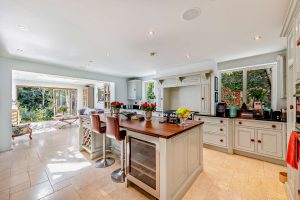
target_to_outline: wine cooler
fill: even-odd
[[[145,141],[132,137],[128,137],[127,150],[128,150],[127,159],[127,179],[131,182],[143,189],[150,194],[159,199],[159,152],[156,144]]]

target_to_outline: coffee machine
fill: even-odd
[[[219,117],[224,117],[226,106],[227,106],[225,102],[221,102],[217,104],[216,109],[216,116]]]

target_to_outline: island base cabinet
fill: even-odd
[[[235,130],[235,149],[236,149],[253,153],[255,152],[255,130],[254,128],[240,127],[236,127]]]
[[[257,130],[257,152],[260,154],[267,156],[271,156],[275,157],[282,158],[283,154],[282,147],[282,136],[281,132],[277,131],[269,130]]]
[[[203,169],[203,125],[189,130],[181,134],[170,139],[160,139],[160,162],[161,166],[160,177],[160,200],[177,200],[181,199],[196,179]]]

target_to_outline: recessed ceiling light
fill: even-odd
[[[19,30],[24,31],[28,31],[29,30],[27,26],[23,25],[18,25]]]
[[[108,53],[107,51],[106,56],[109,57],[110,55],[109,51]]]
[[[190,58],[190,54],[186,54],[186,58],[189,59]]]
[[[193,9],[189,9],[183,12],[181,17],[182,17],[183,20],[189,21],[194,19],[198,17],[201,13],[201,9],[199,8],[191,8]]]
[[[262,36],[258,36],[260,35],[256,36],[255,35],[254,40],[256,40],[257,41],[262,39]]]
[[[149,31],[149,35],[153,36],[155,33],[154,31]]]
[[[154,56],[157,55],[157,52],[150,52],[150,56]]]

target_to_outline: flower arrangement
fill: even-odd
[[[146,102],[142,104],[141,104],[140,108],[145,111],[147,112],[148,111],[155,111],[156,109],[156,105],[157,107],[156,103],[153,104]]]
[[[269,93],[269,91],[268,90],[261,87],[254,87],[256,88],[251,88],[249,91],[249,96],[255,100],[258,101],[265,101],[266,98]]]
[[[114,101],[115,102],[111,102],[111,107],[114,109],[120,109],[123,104],[122,102]]]
[[[191,113],[191,112],[192,111],[187,108],[180,108],[176,110],[176,113],[179,118],[187,119]]]

